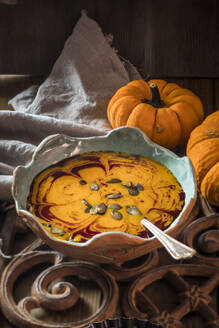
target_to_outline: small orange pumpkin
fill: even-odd
[[[131,126],[140,128],[148,137],[156,143],[169,149],[173,149],[177,146],[181,146],[185,145],[189,137],[190,133],[195,127],[201,123],[204,117],[203,105],[199,97],[189,90],[181,87],[174,83],[168,83],[163,80],[151,80],[147,82],[143,80],[134,80],[118,90],[111,99],[108,105],[107,112],[108,120],[113,128],[124,126]]]
[[[188,141],[186,152],[187,155],[191,160],[196,172],[198,186],[203,196],[213,205],[219,206],[219,111],[216,111],[206,117],[204,121],[198,126],[193,130]]]

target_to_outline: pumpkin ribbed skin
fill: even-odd
[[[206,117],[204,121],[192,131],[189,139],[187,145],[186,154],[191,160],[196,172],[198,186],[203,196],[213,205],[219,206],[219,111],[217,111]]]
[[[116,92],[108,104],[107,113],[109,122],[113,128],[124,126],[131,126],[140,128],[148,137],[156,143],[167,148],[172,149],[178,146],[183,146],[187,141],[192,130],[201,123],[204,117],[203,105],[200,99],[194,93],[187,89],[181,87],[174,83],[168,83],[163,80],[151,80],[147,82],[143,80],[134,80],[121,88]]]

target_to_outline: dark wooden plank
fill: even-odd
[[[216,79],[214,82],[214,108],[216,110],[214,111],[219,110],[219,79]]]
[[[71,32],[80,14],[81,9],[87,9],[89,16],[97,21],[105,33],[112,33],[114,37],[114,45],[119,51],[120,55],[134,63],[143,74],[151,74],[160,77],[219,77],[219,40],[218,36],[219,26],[219,2],[215,0],[204,1],[200,0],[192,0],[188,1],[180,0],[151,0],[147,1],[141,0],[121,0],[117,1],[105,0],[85,0],[77,1],[65,0],[61,1],[57,0],[19,0],[17,5],[11,6],[0,4],[0,74],[26,74],[43,75],[48,73],[63,48],[64,42]]]

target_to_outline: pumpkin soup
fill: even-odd
[[[164,230],[174,221],[181,211],[185,202],[185,194],[176,178],[168,168],[156,161],[146,157],[124,153],[107,151],[99,151],[81,154],[64,160],[46,169],[36,176],[32,184],[27,204],[28,210],[38,218],[46,230],[53,236],[57,238],[77,242],[82,242],[86,241],[98,233],[116,231],[124,232],[146,238],[152,235],[139,223],[144,216],[160,228]]]

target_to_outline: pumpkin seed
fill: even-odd
[[[130,186],[126,184],[121,184],[122,186],[128,189],[129,187],[130,189]]]
[[[128,189],[128,193],[133,196],[135,196],[139,194],[139,192],[137,188],[135,187],[130,188]]]
[[[142,214],[139,209],[135,206],[126,206],[126,209],[127,213],[131,214],[132,215],[138,216],[142,215]]]
[[[98,211],[98,214],[104,214],[106,212],[107,208],[107,207],[104,203],[100,203],[100,204],[96,206]]]
[[[94,191],[100,190],[99,189],[99,185],[95,183],[93,184],[91,184],[90,189]]]
[[[83,198],[81,202],[87,206],[89,208],[91,208],[92,207],[90,203],[89,203],[84,199]]]
[[[111,211],[111,213],[112,217],[117,220],[121,220],[123,216],[122,215],[120,212],[114,209]]]
[[[88,183],[84,180],[80,180],[79,183],[81,185],[86,185]]]
[[[110,183],[121,183],[122,181],[122,180],[115,178],[112,179],[105,182]]]
[[[107,207],[104,203],[100,203],[100,204],[94,206],[89,209],[89,213],[93,215],[98,214],[102,215],[103,213],[104,215],[107,209]]]
[[[92,206],[89,210],[89,213],[93,215],[99,214],[98,213],[98,209],[95,205],[93,208]]]
[[[52,228],[51,227],[53,226],[50,224],[42,224],[46,227]]]
[[[66,231],[60,228],[56,227],[51,227],[50,230],[51,233],[61,236],[64,236],[66,232]]]
[[[138,191],[143,191],[144,189],[144,188],[140,182],[139,182],[134,186],[136,187]]]
[[[108,206],[109,209],[118,210],[122,208],[123,207],[118,204],[114,203],[110,204]]]
[[[133,188],[133,184],[131,180],[128,184],[123,184],[121,185],[127,188]]]
[[[122,194],[120,193],[112,193],[105,195],[106,198],[111,199],[117,199],[122,197]]]

